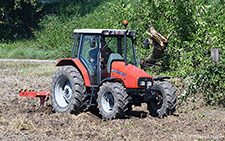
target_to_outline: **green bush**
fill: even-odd
[[[207,65],[203,65],[192,75],[190,80],[191,82],[189,85],[189,90],[187,94],[188,95],[190,94],[203,93],[205,97],[206,102],[211,105],[220,104],[225,106],[225,95],[224,90],[225,92],[225,82],[224,84],[225,76],[225,67],[224,62],[218,63],[216,63],[209,61],[208,60]]]

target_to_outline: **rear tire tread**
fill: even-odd
[[[75,67],[71,66],[65,66],[61,67],[56,71],[52,81],[51,88],[51,100],[53,108],[54,111],[62,113],[72,113],[77,114],[79,113],[81,109],[81,105],[83,104],[82,99],[84,95],[85,85],[82,77],[78,70]],[[66,107],[60,107],[57,103],[56,99],[55,98],[55,89],[54,91],[57,81],[61,78],[59,77],[64,77],[66,76],[69,81],[70,81],[73,92],[72,96],[71,101]]]

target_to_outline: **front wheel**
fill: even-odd
[[[120,117],[123,117],[128,109],[128,105],[129,103],[128,99],[129,97],[124,88],[123,85],[117,82],[105,82],[107,83],[103,83],[103,84],[100,88],[99,93],[98,91],[98,96],[97,100],[98,106],[99,111],[102,116],[102,118],[108,119],[112,119]]]
[[[170,83],[166,81],[157,81],[154,83],[154,87],[156,90],[155,98],[150,99],[147,103],[148,107],[149,112],[150,110],[150,115],[161,118],[165,116],[173,114],[175,110],[176,104],[176,90],[171,83]]]

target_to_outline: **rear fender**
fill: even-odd
[[[85,84],[85,86],[91,87],[91,86],[88,73],[86,69],[80,61],[81,60],[70,58],[66,59],[64,59],[58,60],[58,61],[56,65],[57,66],[63,66],[70,65],[76,67],[81,74],[84,80]]]

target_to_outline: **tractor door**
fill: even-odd
[[[98,71],[97,71],[98,66],[99,50],[99,35],[82,34],[81,36],[80,45],[79,58],[88,71],[91,84],[92,85],[97,85],[99,80],[98,75]]]
[[[111,62],[115,61],[116,60],[124,60],[125,57],[124,36],[120,36],[117,35],[113,36],[106,36],[102,37],[101,44],[101,56],[103,59],[103,61],[101,65],[101,78],[104,79],[108,77],[109,77],[110,71]],[[133,45],[133,41],[132,37],[128,36],[127,39],[127,60],[129,64],[136,65],[136,63],[135,50]]]

